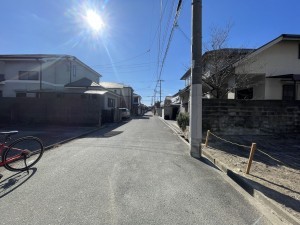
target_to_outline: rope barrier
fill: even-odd
[[[241,147],[247,148],[251,148],[251,146],[242,145],[237,143],[232,142],[220,137],[209,131],[209,135],[210,134],[219,139],[225,142]],[[293,167],[292,165],[288,164],[285,163],[275,158],[263,151],[259,149],[256,150],[263,154],[267,156],[273,160],[287,167]]]
[[[240,147],[251,148],[251,146],[242,145],[237,143],[232,142],[222,138],[216,135],[211,132],[210,133],[210,134],[223,141],[229,143]]]
[[[259,149],[256,150],[263,154],[267,156],[277,162],[278,162],[287,167],[291,167],[293,166],[285,163],[284,163],[281,161],[271,156],[263,151]]]

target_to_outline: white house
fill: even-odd
[[[207,52],[203,56],[203,93],[205,97],[212,98],[215,96],[216,87],[214,87],[214,83],[206,83],[209,77],[213,80],[222,75],[222,71],[226,72],[225,76],[221,77],[223,88],[227,94],[221,98],[236,99],[261,100],[300,100],[300,35],[288,34],[283,34],[257,49],[223,49]],[[179,92],[182,99],[182,107],[188,112],[189,92],[189,87],[191,78],[190,69],[180,78],[186,82],[186,87]],[[232,59],[227,60],[222,58],[230,55],[221,53],[230,51],[234,53],[238,56],[234,62],[230,63],[226,63],[225,67],[219,66],[225,61],[230,62]],[[221,63],[214,68],[220,67],[220,71],[212,71],[210,56],[213,52],[219,57],[216,64]],[[244,80],[244,84],[239,87],[238,80]]]
[[[99,83],[101,75],[85,64],[73,56],[67,55],[34,54],[28,55],[0,55],[0,96],[5,97],[35,97],[37,94],[30,91],[36,90],[43,91],[48,90],[59,91],[63,90],[65,85],[73,82],[82,78],[87,78],[94,82]]]
[[[121,98],[120,107],[124,108],[128,108],[133,114],[133,90],[130,86],[118,83],[110,82],[100,82],[100,85],[106,89],[111,91],[121,96]]]
[[[243,59],[236,62],[233,66],[235,69],[235,74],[243,74],[243,73],[255,80],[254,85],[245,90],[238,90],[252,95],[252,99],[263,100],[261,99],[270,100],[300,100],[300,35],[288,34],[283,34],[254,51]],[[232,93],[230,98],[238,98],[237,93]]]
[[[78,80],[65,85],[64,93],[75,94],[81,94],[82,98],[89,98],[87,97],[97,98],[102,99],[102,109],[107,110],[115,109],[120,107],[120,102],[121,100],[119,95],[114,92],[108,90],[101,86],[100,84],[93,81],[87,78],[82,78]]]

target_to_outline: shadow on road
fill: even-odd
[[[149,118],[153,116],[150,115],[146,115],[142,116],[135,116],[131,119],[138,119],[136,120],[145,119],[151,119]]]
[[[35,168],[30,168],[29,170],[29,174],[25,171],[19,172],[5,179],[0,182],[0,198],[2,198],[10,193],[15,190],[26,182],[36,173],[37,169]]]

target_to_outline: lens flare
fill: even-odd
[[[104,27],[104,23],[100,15],[96,12],[94,10],[88,9],[86,12],[86,14],[85,19],[90,28],[95,32],[100,32]]]

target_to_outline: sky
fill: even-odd
[[[184,81],[179,80],[191,65],[191,22],[192,0],[183,0],[176,25],[173,29],[178,0],[59,0],[0,0],[1,5],[0,24],[1,29],[0,42],[0,54],[65,54],[74,56],[102,75],[101,81],[122,83],[131,86],[137,94],[141,95],[143,104],[150,105],[155,101],[160,100],[160,89],[157,80],[161,79],[161,99],[173,95],[185,86]],[[241,48],[257,48],[276,38],[282,34],[300,34],[300,28],[298,15],[300,10],[300,0],[202,0],[202,26],[203,44],[208,43],[214,28],[223,29],[230,24],[230,30],[227,47]],[[92,13],[92,22],[88,21],[88,13]]]

